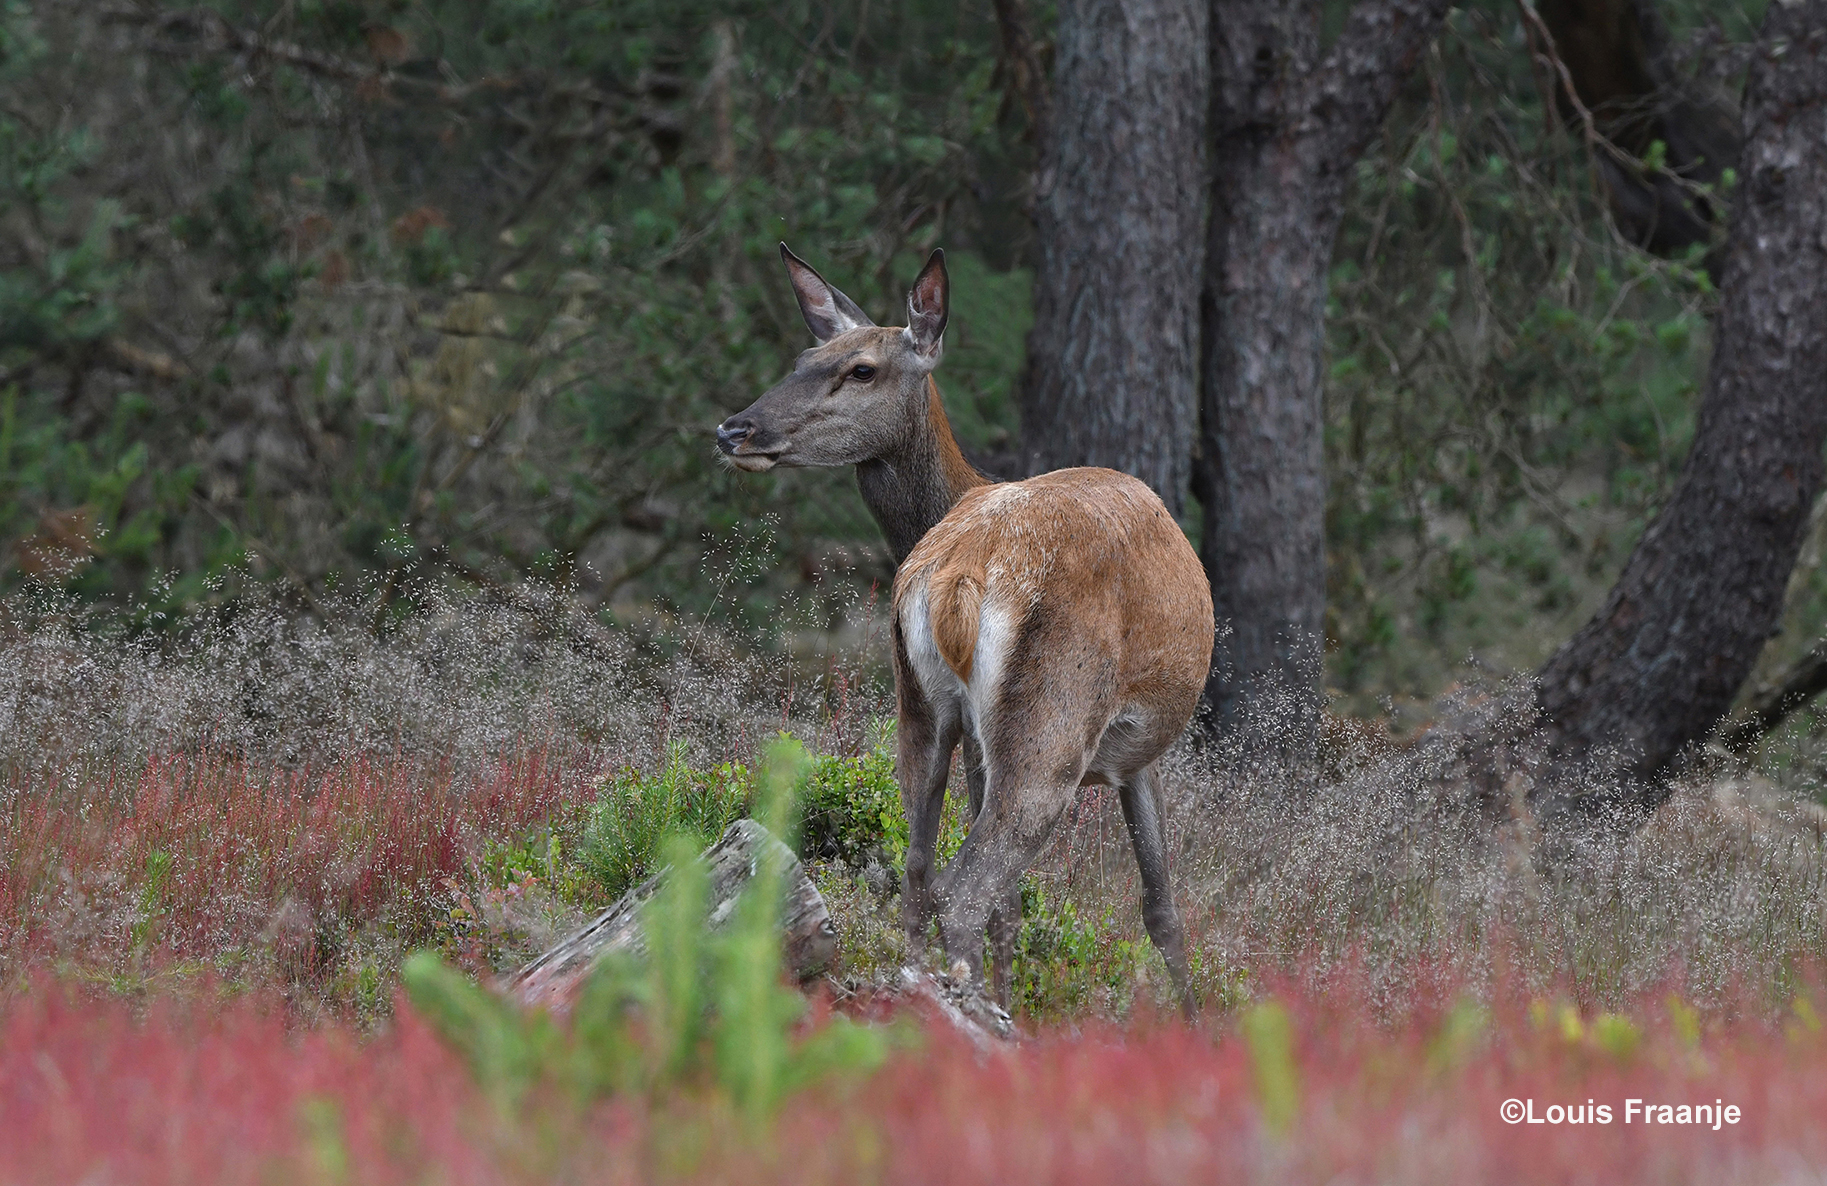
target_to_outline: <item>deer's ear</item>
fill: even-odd
[[[935,249],[915,281],[907,296],[908,326],[905,332],[916,354],[929,366],[936,366],[941,353],[942,337],[949,314],[949,281],[942,250]]]
[[[818,344],[822,345],[848,330],[874,324],[850,298],[824,280],[817,271],[793,254],[783,241],[780,248],[803,318]]]

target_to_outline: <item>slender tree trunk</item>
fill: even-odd
[[[1204,508],[1202,554],[1211,581],[1220,632],[1207,697],[1215,730],[1236,729],[1248,701],[1273,686],[1292,697],[1283,740],[1304,751],[1315,736],[1325,593],[1322,369],[1327,273],[1353,167],[1376,133],[1403,78],[1440,27],[1447,0],[1359,0],[1336,43],[1322,53],[1318,29],[1319,5],[1267,0],[1215,0],[1211,28],[1213,83],[1211,205],[1202,300],[1202,415],[1194,487]]]
[[[1047,110],[1035,208],[1041,255],[1036,282],[1036,314],[1022,399],[1023,446],[1031,473],[1074,465],[1103,465],[1130,473],[1149,483],[1176,514],[1183,508],[1196,421],[1199,243],[1204,199],[1204,138],[1208,75],[1206,0],[1061,0],[1055,44],[1054,97]]]
[[[1822,476],[1822,449],[1827,437],[1827,0],[1772,0],[1751,66],[1744,107],[1744,136],[1711,368],[1691,450],[1670,501],[1640,539],[1601,611],[1541,669],[1539,697],[1552,745],[1563,756],[1614,748],[1639,776],[1659,774],[1712,728],[1727,709],[1780,615],[1784,591]],[[1648,781],[1623,790],[1560,798],[1552,808],[1607,808],[1622,794],[1630,807],[1654,807],[1667,793]]]

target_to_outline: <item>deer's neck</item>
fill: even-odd
[[[857,465],[857,474],[862,496],[886,538],[898,566],[930,528],[937,524],[967,490],[991,482],[966,461],[950,428],[936,383],[928,376],[926,419],[901,451]]]

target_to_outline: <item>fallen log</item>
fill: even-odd
[[[797,856],[755,820],[743,819],[731,824],[719,840],[697,858],[709,868],[708,926],[719,927],[731,916],[736,900],[755,874],[763,851],[773,847],[780,862],[783,891],[780,915],[784,963],[803,981],[826,969],[836,953],[836,936],[825,901],[811,882]],[[525,1006],[540,1006],[557,1015],[566,1012],[598,963],[616,952],[642,952],[642,906],[656,894],[668,872],[664,868],[579,929],[571,933],[516,972],[504,985],[508,995]]]

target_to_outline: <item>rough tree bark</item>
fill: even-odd
[[[1541,81],[1566,123],[1581,131],[1589,114],[1597,132],[1633,158],[1647,158],[1654,142],[1661,141],[1666,151],[1664,170],[1645,172],[1602,150],[1596,158],[1619,229],[1643,247],[1666,256],[1711,239],[1716,206],[1684,183],[1717,184],[1724,169],[1735,164],[1741,151],[1738,118],[1729,101],[1675,71],[1665,30],[1652,0],[1539,0],[1536,9],[1553,46],[1546,46],[1565,68],[1583,113],[1573,103],[1552,64]]]
[[[1641,781],[1584,795],[1545,789],[1550,811],[1656,806],[1668,792],[1648,777],[1663,771],[1723,716],[1780,615],[1785,586],[1822,478],[1822,448],[1827,436],[1827,0],[1772,0],[1753,57],[1744,102],[1744,146],[1726,254],[1713,358],[1692,447],[1671,499],[1640,539],[1602,609],[1539,672],[1539,702],[1554,753],[1565,756],[1614,748]]]
[[[1287,4],[1282,0],[1214,0],[1212,15],[1212,196],[1202,297],[1202,418],[1193,486],[1204,508],[1202,554],[1212,585],[1220,636],[1206,695],[1215,731],[1233,731],[1252,692],[1277,683],[1295,694],[1285,739],[1305,751],[1317,727],[1317,687],[1325,596],[1324,507],[1321,389],[1327,273],[1353,167],[1378,130],[1401,81],[1441,26],[1447,0],[1359,0],[1331,48],[1321,47],[1318,3]]]
[[[1036,188],[1036,219],[1041,256],[1036,278],[1036,307],[1021,405],[1025,459],[1031,473],[1073,465],[1101,465],[1129,472],[1150,484],[1176,514],[1183,509],[1196,416],[1199,243],[1205,174],[1203,150],[1207,87],[1207,10],[1204,0],[1061,0],[1056,38],[1053,99],[1046,109],[1042,161]]]

